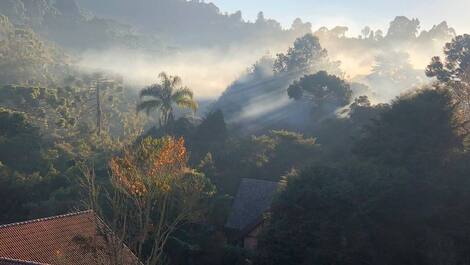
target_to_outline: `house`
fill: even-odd
[[[234,239],[242,244],[245,249],[253,250],[257,249],[258,237],[264,225],[264,215],[270,208],[276,194],[280,187],[280,183],[262,180],[244,178],[241,182],[225,227],[234,232]]]
[[[117,262],[111,262],[111,253],[121,253],[112,257],[119,257],[123,264],[141,264],[133,253],[124,244],[120,244],[119,248],[113,247],[110,243],[113,234],[102,221],[93,211],[84,211],[74,213],[51,217],[4,225],[0,225],[0,265],[24,265],[28,264],[47,265],[91,265],[95,264],[112,265]],[[114,250],[119,249],[119,252]]]

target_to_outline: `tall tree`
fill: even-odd
[[[454,118],[454,107],[452,103],[450,93],[446,90],[427,90],[406,96],[393,103],[390,110],[382,113],[374,123],[366,128],[363,138],[356,144],[355,151],[359,156],[391,166],[402,166],[415,173],[432,172],[437,166],[442,165],[453,151],[461,147],[461,140],[455,130],[459,125]]]
[[[94,207],[99,214],[110,213],[110,215],[102,215],[117,236],[111,237],[108,243],[112,246],[121,246],[124,241],[133,249],[138,257],[147,265],[156,265],[165,264],[165,253],[167,244],[174,235],[176,230],[184,224],[201,220],[204,215],[206,207],[204,203],[214,192],[214,188],[208,179],[202,174],[189,167],[188,162],[188,155],[183,138],[176,139],[172,137],[154,139],[149,137],[130,147],[124,149],[122,155],[113,157],[109,163],[111,174],[111,187],[108,191],[108,200],[101,205],[99,191],[95,185],[95,174],[89,167],[84,167],[84,183],[87,193],[89,207]],[[110,258],[113,264],[128,264],[119,261],[122,255],[120,251],[116,253],[111,253]],[[108,207],[105,211],[100,205]]]
[[[295,99],[295,100],[306,99],[313,103],[315,110],[322,112],[329,112],[346,105],[350,103],[352,92],[349,84],[337,76],[331,75],[324,71],[321,71],[312,75],[306,75],[288,87],[288,93],[289,97]]]
[[[451,42],[446,44],[444,48],[445,60],[444,62],[440,57],[433,57],[431,62],[426,69],[426,75],[429,77],[436,77],[438,81],[446,85],[450,89],[454,101],[459,107],[459,118],[465,123],[467,123],[466,129],[467,133],[470,132],[470,129],[468,125],[470,122],[470,35],[466,34],[455,37]]]
[[[417,36],[420,25],[420,21],[417,19],[410,19],[404,16],[397,16],[390,24],[387,34],[387,38],[395,40],[413,40]]]
[[[293,72],[307,72],[312,71],[312,67],[319,68],[315,70],[321,70],[323,65],[328,62],[328,54],[326,50],[321,45],[319,39],[311,34],[307,34],[300,38],[296,39],[293,47],[289,48],[286,54],[281,53],[276,55],[277,57],[274,63],[274,72],[278,73]]]
[[[159,73],[160,82],[152,85],[142,90],[140,94],[142,101],[137,107],[138,112],[145,111],[149,115],[151,111],[158,110],[160,113],[159,122],[161,127],[163,127],[174,121],[174,106],[191,109],[192,111],[196,111],[198,106],[196,101],[193,98],[193,92],[188,88],[181,85],[182,81],[180,77],[167,75],[165,72]]]
[[[470,35],[466,34],[455,37],[451,42],[446,44],[444,48],[445,62],[443,62],[441,58],[437,56],[432,58],[431,62],[426,69],[427,76],[432,77],[436,77],[440,82],[459,81],[470,82],[469,74],[470,70]]]

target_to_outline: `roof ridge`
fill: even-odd
[[[262,179],[252,178],[242,178],[242,182],[243,180],[254,181],[263,182],[274,183],[272,184],[276,183],[279,184],[282,182],[278,181],[266,180]]]
[[[1,257],[0,255],[0,261],[18,262],[20,262],[24,264],[39,265],[50,265],[45,263],[40,263],[32,261],[23,260],[19,259],[15,259],[6,257]]]
[[[12,223],[8,224],[0,225],[0,229],[17,226],[23,225],[40,222],[58,219],[81,215],[89,213],[93,213],[93,210],[86,210],[84,211],[75,212],[61,215],[60,215],[49,217],[42,218],[25,221]]]

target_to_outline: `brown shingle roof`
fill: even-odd
[[[227,228],[243,231],[248,227],[257,222],[262,216],[264,212],[270,208],[276,193],[280,189],[280,184],[281,183],[261,180],[244,178],[241,182],[230,213],[226,225]]]
[[[56,265],[68,264],[73,265],[83,265],[102,264],[103,260],[108,260],[104,255],[106,247],[105,240],[101,232],[104,229],[97,229],[105,227],[101,220],[91,211],[84,211],[75,213],[0,226],[0,257],[6,258],[11,260],[28,261],[33,263],[4,263],[7,264],[33,264],[38,263]],[[124,246],[129,264],[136,264],[137,260],[130,250]],[[110,263],[108,261],[103,264]]]

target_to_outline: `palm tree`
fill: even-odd
[[[198,106],[196,101],[193,98],[193,92],[188,88],[181,85],[182,81],[180,77],[176,76],[170,76],[163,72],[159,74],[160,82],[152,85],[140,91],[141,102],[137,107],[137,112],[144,111],[149,115],[149,113],[155,110],[159,111],[160,115],[159,121],[160,127],[164,127],[174,120],[173,107],[185,108],[190,109],[195,112]]]

